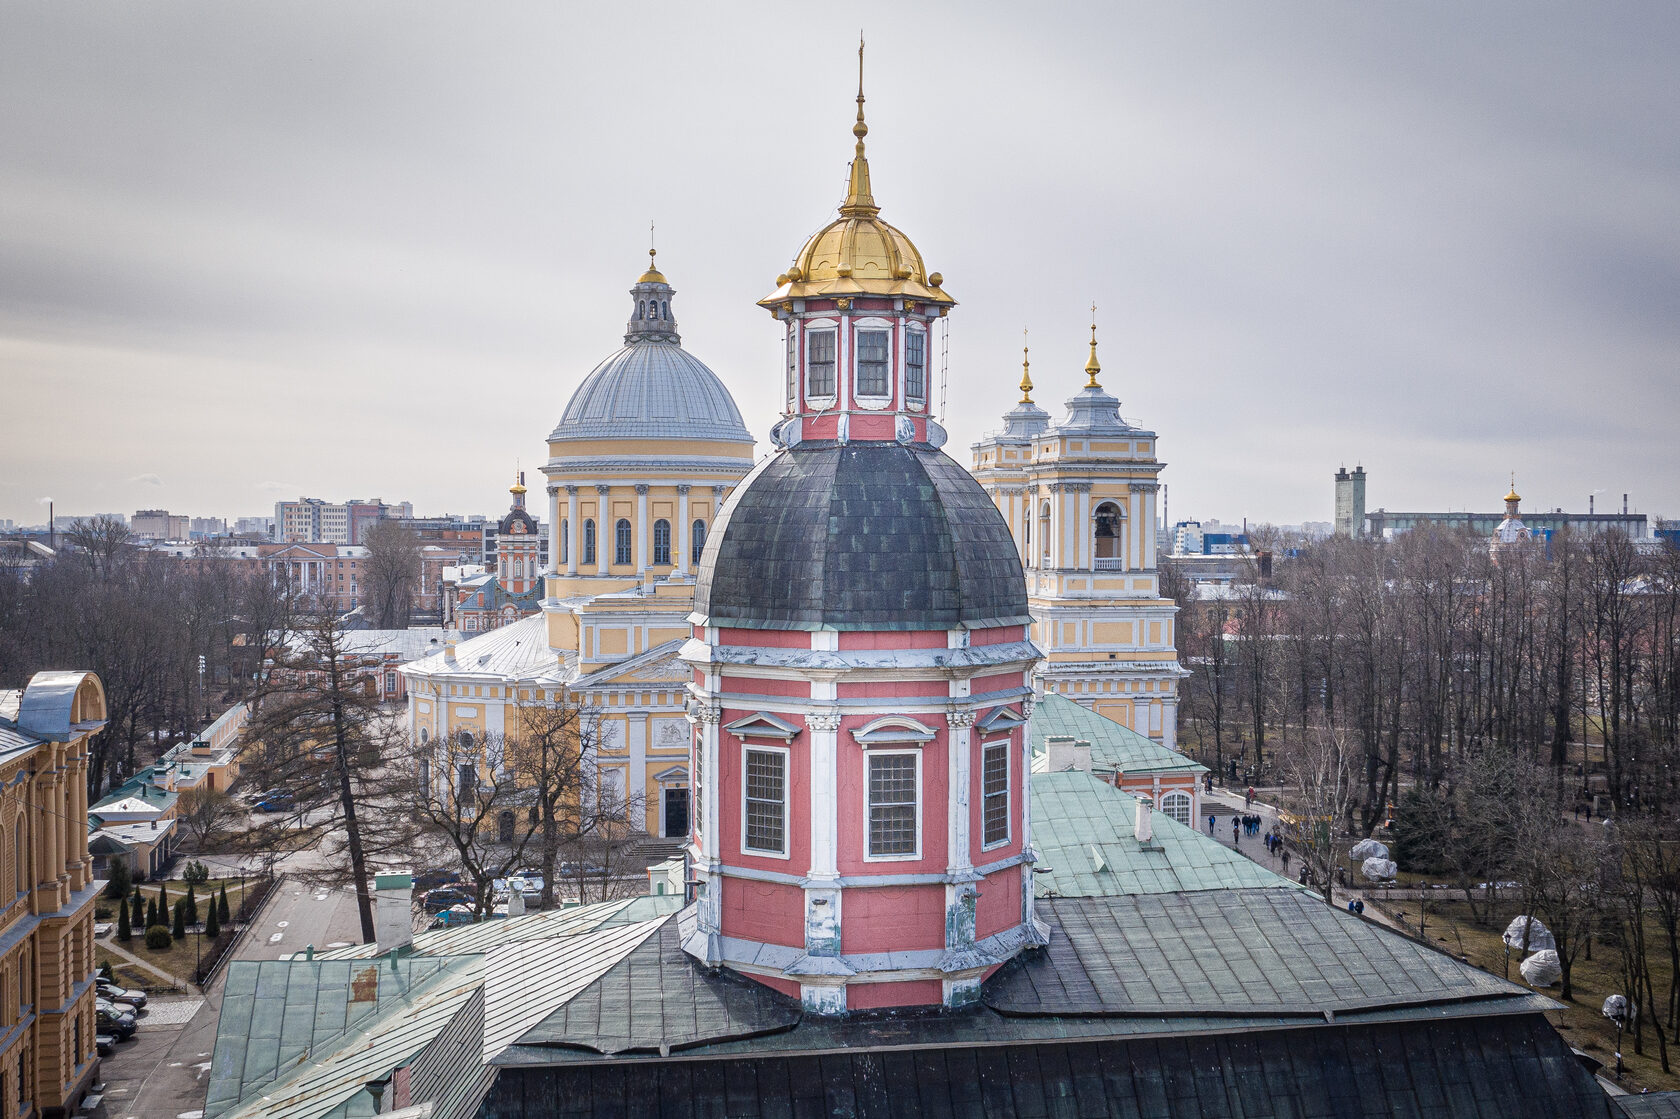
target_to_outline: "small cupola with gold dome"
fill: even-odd
[[[864,146],[869,128],[864,116],[863,47],[860,40],[854,155],[838,216],[804,243],[788,269],[776,278],[776,289],[758,302],[786,325],[784,420],[771,437],[782,446],[805,440],[875,440],[942,445],[945,432],[932,420],[933,326],[956,302],[942,290],[943,276],[927,269],[921,253],[907,235],[881,219]]]
[[[665,342],[680,346],[681,339],[671,307],[675,291],[655,265],[657,250],[650,246],[648,266],[631,289],[631,294],[634,304],[624,339],[627,344],[642,342]]]

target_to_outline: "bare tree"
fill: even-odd
[[[225,791],[201,786],[181,792],[177,802],[177,816],[194,839],[196,848],[202,851],[242,814],[239,803]]]
[[[528,847],[538,830],[539,815],[531,786],[513,767],[514,743],[501,733],[477,736],[468,731],[459,731],[403,753],[412,758],[411,776],[415,787],[415,809],[423,832],[445,839],[474,890],[474,914],[481,919],[493,906],[493,880],[506,877],[523,865]]]
[[[369,527],[363,537],[368,553],[363,578],[365,600],[374,628],[391,629],[408,627],[421,572],[421,557],[418,540],[410,529],[395,520],[379,520]]]
[[[242,737],[249,760],[241,768],[251,780],[290,794],[295,806],[285,823],[320,844],[333,869],[319,876],[323,881],[351,884],[356,893],[364,941],[375,940],[370,876],[373,859],[408,855],[412,849],[413,817],[402,805],[412,788],[391,763],[393,737],[380,712],[379,677],[383,665],[358,656],[347,645],[347,634],[334,610],[311,613],[290,646],[277,654],[276,665]]]
[[[1282,757],[1283,770],[1288,779],[1293,819],[1289,839],[1294,843],[1308,868],[1309,884],[1320,889],[1326,902],[1333,904],[1334,874],[1339,849],[1346,834],[1345,821],[1354,797],[1354,780],[1348,748],[1341,733],[1333,727],[1322,727],[1292,744]]]

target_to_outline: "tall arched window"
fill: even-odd
[[[1051,558],[1051,511],[1050,502],[1042,502],[1039,518],[1040,524],[1041,558],[1047,564]]]
[[[669,520],[658,519],[653,526],[653,564],[667,566],[671,564],[671,536]]]
[[[661,318],[665,320],[669,320],[669,316],[668,301],[661,301],[660,305],[661,311]]]
[[[645,319],[646,317],[646,301],[638,301],[638,318]]]
[[[594,519],[585,519],[584,525],[582,562],[587,565],[596,563],[596,524]]]
[[[695,520],[691,528],[692,544],[692,563],[699,565],[706,540],[707,527],[705,522],[701,520]]]
[[[1124,518],[1121,509],[1113,502],[1103,502],[1094,513],[1095,550],[1096,568],[1119,569],[1124,566]]]
[[[617,522],[615,528],[615,554],[614,563],[621,565],[627,565],[633,563],[632,550],[632,532],[629,520],[621,518]]]
[[[560,554],[555,561],[555,567],[569,562],[569,519],[563,519],[561,523],[560,542]]]

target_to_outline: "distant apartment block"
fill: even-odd
[[[191,519],[185,515],[172,515],[166,509],[137,510],[128,523],[133,536],[147,540],[185,540],[189,538]]]
[[[276,502],[274,518],[274,539],[281,543],[327,543],[357,546],[365,543],[367,530],[380,520],[412,513],[412,504],[407,502],[392,506],[377,498],[367,500],[353,499],[340,503],[330,503],[318,498],[305,498],[297,500]]]
[[[236,535],[245,536],[257,536],[267,539],[272,538],[275,522],[272,517],[240,517],[234,521],[233,531]]]

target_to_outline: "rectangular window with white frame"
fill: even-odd
[[[811,331],[807,333],[807,397],[834,397],[836,390],[835,384],[836,364],[836,331],[830,330]]]
[[[749,853],[787,857],[787,773],[789,752],[786,748],[751,745],[743,749],[743,822],[742,849]]]
[[[1010,835],[1009,809],[1010,801],[1009,742],[1003,741],[983,746],[982,773],[982,846],[988,848],[998,846],[1008,842]]]
[[[924,331],[912,329],[905,334],[906,351],[905,356],[905,395],[908,402],[917,405],[924,404],[926,399],[926,335]]]
[[[857,395],[861,397],[885,397],[889,395],[890,333],[885,330],[859,330],[856,336]]]
[[[920,809],[920,751],[871,751],[866,754],[867,778],[867,814],[866,859],[913,859],[919,857]]]

